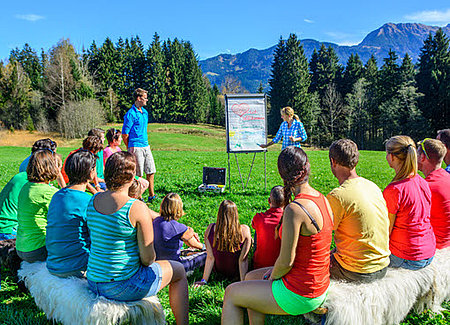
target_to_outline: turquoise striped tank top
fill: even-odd
[[[129,212],[135,199],[131,199],[120,209],[116,212],[109,215],[99,213],[94,207],[94,198],[97,196],[93,196],[90,201],[87,210],[87,225],[90,231],[91,245],[86,277],[90,280],[96,282],[108,282],[128,279],[138,271],[140,265],[139,250],[137,240],[136,228],[132,226],[129,220]]]

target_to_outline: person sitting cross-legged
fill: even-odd
[[[375,183],[357,175],[356,168],[359,158],[359,153],[356,143],[348,139],[341,139],[332,143],[329,149],[329,158],[333,175],[338,179],[340,186],[332,190],[327,197],[333,211],[334,221],[334,238],[336,247],[331,256],[330,274],[331,278],[353,282],[370,282],[384,277],[389,263],[389,221],[387,207],[381,191]]]
[[[431,206],[430,219],[436,239],[436,248],[439,249],[450,247],[450,174],[441,168],[442,162],[446,154],[446,148],[441,141],[433,139],[426,139],[419,143],[418,150],[418,169],[423,172],[430,188],[431,192]]]

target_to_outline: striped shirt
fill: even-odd
[[[305,142],[307,138],[306,130],[303,125],[303,123],[294,119],[290,128],[289,129],[287,121],[282,122],[278,131],[275,137],[272,141],[277,144],[283,137],[282,150],[289,146],[294,146],[301,147],[300,141]],[[291,136],[295,138],[301,137],[302,139],[296,142],[291,141],[289,138]]]
[[[120,209],[116,212],[109,215],[99,213],[94,207],[94,196],[90,201],[87,210],[87,224],[90,232],[91,240],[91,247],[86,276],[90,280],[96,282],[106,282],[124,280],[128,279],[138,271],[140,265],[139,250],[137,240],[136,228],[132,226],[129,220],[129,212],[135,199],[131,199]]]

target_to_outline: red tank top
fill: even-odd
[[[282,279],[287,289],[297,294],[307,298],[315,298],[324,294],[328,287],[330,282],[330,275],[329,271],[330,263],[330,248],[332,237],[332,231],[333,227],[332,220],[327,208],[325,198],[321,193],[318,197],[300,193],[294,199],[307,199],[313,201],[318,207],[323,217],[323,226],[320,232],[314,235],[308,236],[299,235],[293,267]],[[280,238],[282,228],[280,226]]]

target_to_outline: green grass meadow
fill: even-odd
[[[149,138],[156,164],[155,187],[159,199],[148,207],[158,211],[161,198],[169,192],[177,192],[182,198],[186,214],[180,221],[194,228],[202,236],[208,224],[215,221],[219,203],[226,198],[235,202],[238,207],[241,223],[249,225],[255,213],[266,210],[268,206],[267,197],[272,186],[283,185],[277,171],[277,159],[281,146],[273,146],[267,153],[267,190],[264,189],[264,153],[257,153],[247,189],[243,190],[234,155],[230,155],[231,167],[231,181],[224,194],[199,193],[197,187],[202,183],[202,170],[203,166],[216,167],[228,167],[228,156],[225,149],[225,131],[221,128],[198,125],[174,125],[150,124],[149,129]],[[0,293],[0,324],[48,324],[45,315],[37,309],[31,296],[19,292],[7,270],[2,269],[2,287]],[[190,324],[219,324],[224,291],[229,282],[213,275],[208,285],[197,289],[189,287]],[[357,168],[359,175],[372,180],[382,189],[388,184],[394,175],[386,161],[384,152],[362,151],[360,155],[360,162]],[[325,195],[339,184],[330,171],[327,151],[307,150],[311,165],[310,184]],[[20,147],[0,147],[0,189],[18,172],[19,163],[29,155],[30,148]],[[412,311],[402,324],[450,324],[450,305],[447,301],[443,315],[436,315],[428,312],[418,315]],[[269,316],[265,324],[305,324],[303,317]],[[238,154],[237,156],[245,184],[254,154]],[[169,305],[168,289],[164,288],[158,295],[164,307],[168,324],[175,324]],[[68,152],[76,148],[60,146],[57,151],[65,158]],[[201,278],[202,269],[188,279],[190,284]]]

